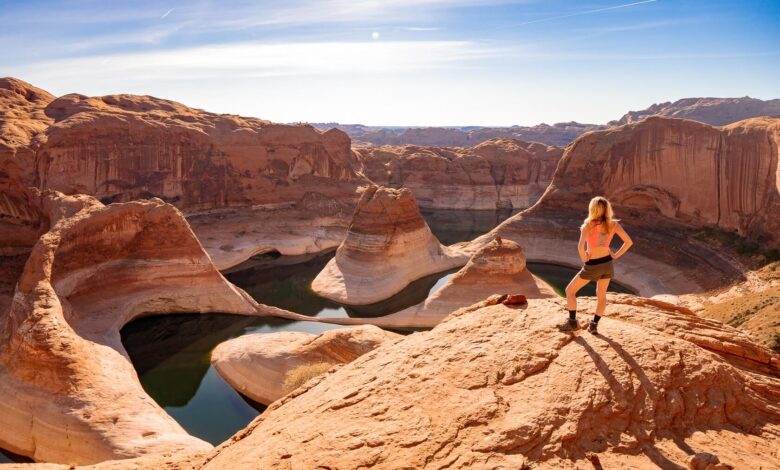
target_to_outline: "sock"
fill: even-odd
[[[598,323],[601,318],[599,315],[594,315],[593,322],[597,324],[598,324]]]
[[[576,310],[569,310],[569,319],[571,320],[575,320],[576,318]]]

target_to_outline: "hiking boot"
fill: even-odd
[[[567,319],[566,321],[556,326],[561,331],[574,331],[579,329],[579,325],[576,319]]]
[[[590,321],[588,328],[588,332],[592,334],[598,334],[597,327],[598,324],[594,321]]]

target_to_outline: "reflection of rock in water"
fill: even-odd
[[[505,220],[520,211],[502,210],[493,211],[487,210],[474,211],[466,210],[427,210],[421,209],[421,213],[426,220],[433,234],[445,245],[465,241],[469,241],[488,232]]]
[[[232,282],[243,289],[259,302],[267,305],[271,305],[306,315],[315,316],[325,308],[338,309],[340,305],[313,293],[310,288],[311,282],[327,263],[335,254],[334,249],[318,255],[284,256],[276,259],[256,260],[246,269],[229,273],[225,276]]]
[[[242,333],[247,326],[256,323],[260,319],[235,315],[212,315],[187,314],[144,318],[131,322],[121,331],[123,344],[129,355],[145,389],[162,407],[186,405],[195,394],[205,374],[210,366],[209,355],[211,351],[217,344]]]
[[[444,272],[433,274],[419,279],[411,283],[399,293],[383,301],[368,305],[356,306],[345,306],[344,309],[350,317],[377,317],[391,314],[425,301],[431,290],[442,277],[446,274],[457,272],[458,267]]]

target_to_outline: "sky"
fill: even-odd
[[[14,76],[58,95],[73,93],[96,95],[127,93],[157,96],[215,112],[252,116],[279,122],[331,122],[407,126],[501,126],[564,122],[603,123],[652,104],[697,96],[780,98],[780,1],[662,0],[416,0],[248,0],[22,1],[0,0],[0,76]]]

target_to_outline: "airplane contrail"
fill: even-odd
[[[160,17],[160,19],[162,19],[166,18],[169,14],[173,12],[175,8],[171,8]]]
[[[608,7],[580,12],[569,14],[539,19],[520,23],[513,26],[519,26],[565,18],[596,13],[611,10],[629,7],[644,4],[656,2],[658,0],[645,0],[641,1]]]

